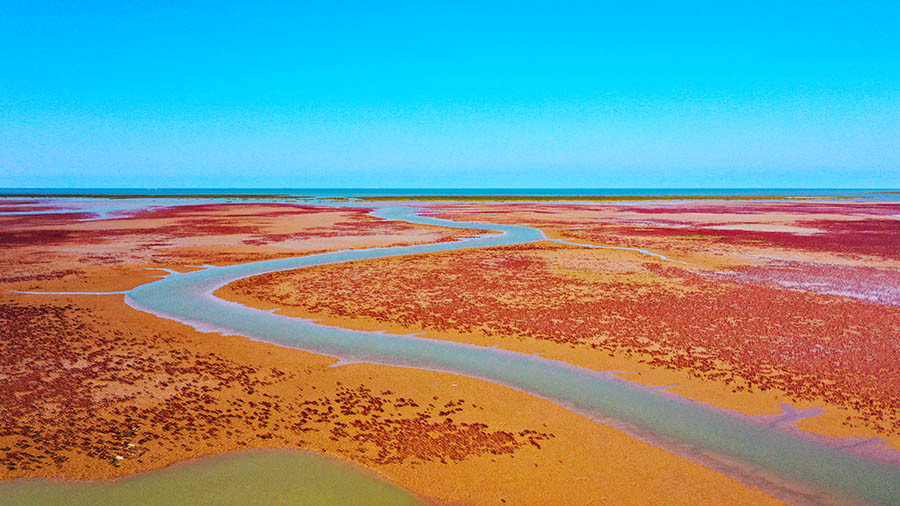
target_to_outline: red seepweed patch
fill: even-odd
[[[862,423],[882,433],[900,433],[900,377],[891,373],[900,361],[900,309],[861,300],[765,285],[728,282],[684,270],[647,263],[642,268],[658,281],[640,282],[621,276],[585,278],[564,273],[541,257],[548,251],[565,251],[555,246],[522,245],[518,246],[325,267],[258,276],[230,285],[238,293],[282,307],[299,307],[310,313],[350,318],[363,318],[437,331],[477,332],[487,336],[542,340],[628,357],[662,368],[686,371],[695,376],[733,384],[734,391],[778,389],[796,400],[821,400],[862,413],[850,423]]]

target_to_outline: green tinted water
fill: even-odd
[[[239,334],[344,359],[437,370],[481,378],[538,395],[579,411],[625,425],[659,445],[727,470],[732,475],[784,497],[803,502],[900,504],[900,465],[839,449],[796,433],[775,430],[731,413],[632,385],[616,378],[537,356],[451,342],[327,327],[226,301],[211,295],[218,287],[240,278],[269,272],[366,259],[458,249],[523,243],[545,239],[540,231],[522,227],[453,222],[414,215],[413,209],[382,208],[375,214],[381,217],[425,224],[492,230],[503,233],[457,242],[345,251],[214,268],[180,274],[130,290],[125,300],[134,307],[204,329]],[[157,484],[141,486],[136,500],[125,496],[76,496],[75,489],[59,489],[45,481],[33,488],[32,497],[9,495],[16,490],[0,487],[0,504],[16,504],[87,504],[132,502],[139,504],[284,504],[378,504],[379,496],[367,491],[351,497],[290,495],[319,489],[292,483],[298,478],[264,471],[251,478],[239,466],[220,481],[251,483],[258,490],[222,492],[226,487],[217,483],[203,485],[194,477],[159,472]],[[312,483],[333,483],[329,494],[355,487],[352,477],[313,478]],[[185,496],[168,495],[178,482]],[[102,484],[89,494],[104,493]],[[386,502],[398,504],[392,497]]]
[[[245,306],[214,297],[213,292],[220,286],[244,277],[277,271],[376,258],[468,248],[517,244],[545,239],[539,230],[515,226],[454,222],[416,215],[414,209],[396,207],[378,209],[375,216],[424,224],[490,230],[502,233],[454,242],[345,251],[212,268],[169,277],[131,290],[125,300],[133,307],[204,329],[242,335],[347,360],[436,370],[480,378],[547,398],[574,410],[600,418],[680,454],[699,461],[795,502],[900,504],[900,465],[840,449],[795,432],[776,430],[736,414],[633,385],[620,379],[537,356],[453,342],[330,327]]]
[[[370,473],[345,463],[311,453],[286,450],[261,450],[226,454],[183,463],[160,470],[113,481],[73,482],[54,480],[19,480],[0,482],[0,505],[45,505],[90,506],[111,504],[128,505],[244,505],[248,504],[279,505],[421,505],[420,501],[408,492],[379,479]]]

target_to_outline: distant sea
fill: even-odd
[[[542,188],[389,188],[382,189],[367,188],[0,188],[0,195],[46,195],[50,194],[63,196],[92,195],[107,195],[111,196],[132,195],[176,196],[181,195],[199,195],[213,197],[221,195],[268,195],[323,198],[330,197],[425,196],[638,196],[695,196],[702,195],[725,196],[835,196],[900,201],[900,189],[893,189],[763,188],[569,188],[562,189]]]

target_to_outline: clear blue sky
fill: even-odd
[[[179,2],[51,2],[6,0],[0,13],[0,186],[425,187],[900,187],[900,2],[805,2],[527,3],[408,2],[235,3],[219,1],[185,7]]]

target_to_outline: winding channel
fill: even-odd
[[[330,327],[253,308],[215,297],[212,292],[231,282],[259,274],[368,259],[462,249],[519,244],[546,240],[542,231],[527,227],[452,221],[417,215],[417,209],[405,207],[382,207],[371,213],[378,217],[412,223],[495,232],[453,242],[344,251],[218,267],[173,275],[129,290],[125,301],[134,308],[205,330],[242,335],[254,339],[339,358],[342,362],[363,362],[440,371],[486,380],[536,395],[613,426],[670,451],[723,472],[788,501],[798,503],[849,502],[879,504],[900,504],[900,452],[885,449],[870,441],[832,439],[799,431],[784,421],[793,412],[788,409],[780,421],[771,417],[752,417],[683,398],[659,388],[648,388],[621,379],[612,373],[594,371],[534,355],[434,339]]]

